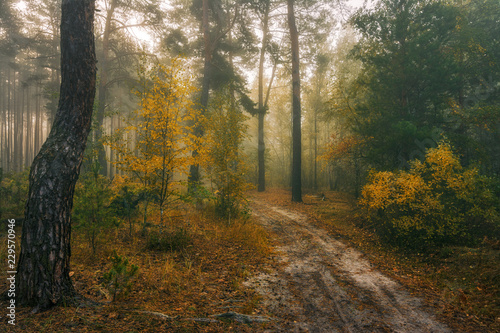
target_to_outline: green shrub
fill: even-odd
[[[244,162],[244,153],[242,144],[247,132],[246,117],[235,105],[230,89],[224,89],[213,97],[204,124],[205,133],[203,146],[200,150],[200,160],[214,190],[214,202],[217,214],[230,222],[233,217],[237,216],[246,205],[245,193],[251,186],[246,181],[246,174],[250,171]]]
[[[180,228],[172,232],[159,231],[151,233],[148,239],[147,249],[151,250],[164,251],[180,251],[186,248],[191,244],[191,237],[186,229]]]
[[[137,184],[132,183],[125,177],[124,177],[118,175],[114,177],[112,184],[112,188],[114,195],[111,200],[110,207],[114,215],[128,222],[129,226],[129,233],[132,237],[134,219],[137,215],[139,203],[140,203],[142,198],[139,192]]]
[[[21,172],[14,172],[4,173],[1,167],[0,169],[0,219],[4,217],[13,218],[20,218],[24,216],[24,209],[28,194],[29,184],[29,168]]]
[[[117,296],[126,296],[130,291],[132,287],[133,281],[138,272],[138,266],[133,264],[129,265],[128,258],[118,255],[115,250],[111,259],[112,263],[112,266],[109,272],[105,273],[103,277],[103,282],[108,290],[112,297],[112,301],[116,300]]]
[[[414,161],[409,172],[375,172],[370,175],[368,182],[363,188],[360,202],[366,213],[367,218],[386,239],[401,246],[422,249],[428,246],[471,243],[485,236],[498,238],[500,226],[498,197],[491,187],[491,179],[480,175],[477,168],[463,168],[449,145],[442,142],[437,148],[429,149],[423,162]]]
[[[76,231],[82,233],[88,242],[93,255],[96,253],[99,241],[99,238],[103,231],[113,226],[118,225],[118,221],[114,215],[113,211],[110,207],[110,202],[113,194],[110,187],[111,181],[98,173],[99,168],[96,164],[92,169],[81,176],[75,188],[74,203],[72,217]]]

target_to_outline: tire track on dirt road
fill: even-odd
[[[425,306],[422,300],[409,294],[401,285],[374,269],[367,259],[358,251],[329,236],[327,232],[310,224],[306,215],[272,205],[255,199],[251,206],[254,215],[258,217],[260,223],[273,232],[281,242],[277,254],[279,263],[273,272],[257,275],[245,283],[261,294],[268,310],[278,319],[278,332],[398,332],[405,333],[426,332],[447,333],[453,331],[437,320]]]

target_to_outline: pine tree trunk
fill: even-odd
[[[287,0],[288,16],[288,23],[290,31],[292,62],[292,84],[293,88],[292,101],[292,175],[291,183],[292,187],[292,201],[297,202],[302,202],[301,183],[301,110],[300,89],[299,52],[298,33],[295,21],[294,8],[293,9],[294,0]]]
[[[265,54],[268,42],[268,34],[269,26],[268,28],[269,12],[269,2],[266,2],[266,6],[262,24],[262,28],[263,36],[259,62],[258,93],[258,105],[259,109],[258,120],[258,191],[261,192],[265,191],[265,152],[264,129],[265,108],[264,99],[264,89],[263,85],[264,73],[264,68]]]
[[[7,121],[8,125],[7,134],[7,159],[6,157],[7,165],[7,171],[12,171],[11,162],[12,135],[12,126],[13,122],[12,117],[11,98],[12,94],[11,91],[12,89],[11,70],[9,67],[7,78],[8,76],[7,82],[8,80],[7,99]]]
[[[18,93],[17,90],[19,89],[17,82],[19,81],[18,74],[14,69],[14,77],[13,84],[14,82],[13,91],[13,98],[12,96],[13,103],[12,110],[13,114],[12,119],[13,120],[12,125],[13,136],[12,165],[12,169],[15,173],[19,171],[17,158],[18,148],[19,150],[18,143],[19,139],[18,126],[19,122],[18,97],[17,98]]]
[[[20,111],[18,129],[19,135],[18,160],[19,167],[19,171],[22,171],[24,167],[24,161],[23,159],[25,155],[24,150],[24,141],[25,136],[24,129],[24,120],[25,100],[26,88],[23,87],[21,90],[21,95],[20,100],[21,98],[19,113]]]
[[[6,101],[7,97],[6,92],[6,79],[0,81],[0,91],[1,101],[0,105],[2,113],[1,112],[0,134],[0,139],[1,143],[0,148],[0,169],[5,170],[7,166],[5,162],[7,157],[6,158],[7,148],[7,120]],[[0,71],[0,75],[5,78],[5,71]]]
[[[40,102],[41,96],[40,88],[41,87],[37,86],[36,95],[36,113],[35,118],[34,145],[34,155],[39,153],[40,149],[41,136],[40,132],[41,126],[41,106],[40,108],[41,100]]]
[[[209,9],[208,0],[203,0],[202,5],[203,14],[202,19],[202,25],[204,40],[204,68],[201,92],[200,101],[200,106],[202,115],[205,113],[208,107],[210,83],[211,77],[212,47],[210,37],[209,15],[208,12]],[[190,171],[188,180],[190,192],[200,183],[200,169],[199,164],[194,164],[190,166]],[[203,136],[204,131],[200,124],[197,124],[195,130],[195,135],[199,138]],[[191,153],[194,158],[198,157],[199,152],[195,150]]]
[[[59,103],[58,108],[50,134],[33,162],[30,175],[29,195],[25,213],[25,221],[23,226],[21,251],[16,279],[18,293],[16,299],[20,305],[34,306],[36,310],[42,310],[58,304],[69,304],[74,300],[75,292],[69,276],[71,223],[70,218],[74,190],[83,156],[90,127],[95,93],[96,73],[96,64],[93,28],[95,0],[62,0],[61,38],[61,68],[62,78]]]
[[[31,146],[32,126],[31,101],[32,95],[29,86],[27,88],[27,97],[26,114],[27,112],[26,121],[26,130],[25,151],[25,156],[24,165],[25,167],[31,164],[31,154],[32,149]]]
[[[100,54],[99,65],[99,70],[100,76],[98,86],[98,98],[96,120],[97,121],[95,141],[97,142],[98,152],[98,161],[101,167],[100,172],[103,176],[109,176],[108,171],[108,163],[106,159],[106,154],[104,146],[101,142],[105,130],[104,127],[104,121],[107,101],[108,99],[108,79],[109,65],[110,37],[112,26],[112,20],[117,5],[118,5],[116,0],[112,0],[106,13],[105,29],[104,30],[102,40],[102,53]]]

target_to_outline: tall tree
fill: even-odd
[[[312,110],[312,126],[310,140],[310,144],[312,144],[312,152],[309,153],[312,162],[310,167],[312,176],[310,180],[310,186],[317,191],[318,187],[318,167],[317,163],[318,155],[319,118],[319,116],[324,110],[323,91],[325,87],[325,80],[330,59],[327,50],[323,53],[319,53],[315,58],[315,72],[311,82],[312,88],[310,99],[310,107]]]
[[[213,44],[210,37],[209,12],[209,5],[208,0],[202,0],[202,22],[204,63],[202,85],[201,89],[200,102],[201,113],[204,114],[208,106],[210,84],[211,78],[212,52]],[[190,166],[189,181],[190,186],[195,186],[200,180],[200,175],[199,164],[195,163]],[[195,129],[195,135],[200,138],[203,134],[203,127],[198,123]],[[198,151],[194,150],[192,154],[194,159],[198,156]]]
[[[100,141],[105,130],[103,127],[106,115],[106,111],[110,109],[111,92],[113,87],[122,82],[132,80],[132,75],[127,69],[127,65],[130,69],[133,60],[137,57],[139,53],[134,44],[130,43],[127,34],[127,30],[131,28],[138,27],[150,30],[154,30],[159,24],[163,18],[163,13],[160,9],[160,5],[161,1],[157,0],[124,1],[120,0],[108,0],[103,2],[102,1],[104,14],[98,16],[102,22],[102,29],[101,34],[98,39],[98,56],[99,78],[97,93],[98,100],[96,114],[97,126],[94,139],[98,142],[99,152],[99,162],[103,167],[101,171],[103,175],[107,175],[107,163],[105,151]],[[142,17],[141,21],[136,22],[132,20],[122,20],[123,17],[129,18],[136,17]]]
[[[61,70],[62,78],[58,108],[50,134],[33,162],[30,174],[30,186],[23,227],[21,252],[17,270],[18,293],[17,298],[19,303],[28,306],[34,306],[37,311],[59,304],[68,304],[74,300],[75,291],[70,278],[70,260],[71,212],[73,195],[90,129],[95,92],[96,76],[96,63],[93,25],[95,6],[95,0],[62,0],[61,34]]]
[[[249,28],[248,18],[245,14],[247,9],[245,1],[222,1],[194,0],[190,10],[201,24],[202,47],[203,61],[203,72],[201,86],[200,103],[201,114],[205,113],[209,104],[210,91],[225,89],[229,84],[236,95],[240,97],[239,102],[249,113],[255,113],[255,105],[247,95],[242,76],[238,73],[234,65],[236,54],[250,63],[250,57],[241,56],[249,53],[254,49],[253,35]],[[191,165],[189,179],[190,188],[200,180],[200,171],[198,165]],[[195,131],[197,136],[201,137],[205,131],[199,123]],[[192,155],[196,156],[198,152],[194,151]]]
[[[294,4],[294,0],[287,0],[287,5],[288,21],[291,43],[292,69],[292,144],[293,148],[292,161],[292,177],[291,181],[292,187],[292,201],[297,202],[302,202],[301,175],[301,166],[302,162],[301,157],[301,110],[300,87],[300,68],[299,48],[298,33],[295,21]]]
[[[0,30],[4,34],[0,39],[0,70],[6,79],[1,84],[4,88],[1,98],[2,102],[0,108],[4,117],[0,120],[2,131],[0,138],[2,142],[1,157],[2,164],[12,170],[18,171],[31,164],[34,156],[39,150],[46,136],[44,129],[47,120],[51,122],[54,118],[57,107],[56,101],[60,82],[59,62],[60,56],[59,50],[60,0],[32,0],[19,3],[26,7],[23,11],[19,6],[12,6],[19,1],[6,1],[0,9]]]
[[[282,186],[286,187],[290,186],[291,174],[291,158],[292,154],[291,149],[292,145],[290,107],[290,97],[289,80],[284,77],[277,77],[277,81],[269,100],[269,111],[266,116],[267,122],[273,126],[266,126],[265,131],[267,140],[266,145],[268,148],[268,163],[266,163],[267,181],[265,182],[271,186]]]
[[[446,115],[444,127],[448,137],[460,151],[462,155],[462,162],[469,163],[473,161],[481,160],[481,168],[484,173],[500,175],[500,148],[497,143],[500,137],[500,89],[497,88],[500,75],[500,28],[498,22],[500,15],[500,2],[493,0],[479,0],[469,2],[455,1],[458,12],[456,19],[456,29],[452,43],[457,69],[454,74],[457,79],[454,96],[456,103],[452,113]]]
[[[457,84],[456,70],[451,43],[453,32],[456,28],[456,12],[453,7],[437,1],[405,0],[381,0],[376,9],[359,12],[352,18],[352,23],[362,36],[354,52],[363,63],[365,69],[359,79],[360,87],[369,91],[365,102],[358,110],[361,116],[356,131],[366,138],[370,138],[367,144],[370,148],[367,157],[374,166],[391,169],[401,167],[401,162],[414,157],[413,152],[422,150],[422,142],[433,135],[443,121],[443,115],[450,106],[450,100]]]
[[[120,169],[127,172],[141,182],[145,196],[144,217],[146,221],[148,201],[152,199],[157,202],[160,210],[160,223],[163,223],[164,211],[178,193],[175,187],[174,173],[184,173],[185,169],[191,162],[187,155],[194,147],[192,128],[186,124],[196,116],[195,108],[190,98],[195,88],[182,70],[184,63],[179,59],[173,59],[172,64],[168,67],[156,64],[149,69],[147,63],[141,64],[140,75],[141,88],[137,92],[140,102],[140,106],[134,117],[134,124],[115,131],[114,138],[107,143],[122,159],[113,163]],[[127,134],[133,134],[135,141],[127,140]]]
[[[264,68],[266,49],[268,48],[269,40],[269,16],[271,8],[270,0],[265,0],[260,3],[259,9],[261,13],[262,37],[259,62],[258,83],[258,191],[260,192],[265,191],[266,186],[265,177],[265,152],[264,129],[264,121],[267,105],[267,99],[264,101]],[[273,70],[273,74],[271,78],[270,85],[271,86],[275,70]]]
[[[13,121],[13,107],[15,104],[13,99],[15,84],[15,72],[16,68],[15,59],[19,51],[20,33],[20,28],[14,11],[12,6],[13,0],[3,1],[0,5],[0,67],[2,78],[1,85],[3,89],[2,94],[2,103],[0,106],[2,110],[2,134],[0,138],[2,142],[0,158],[2,162],[0,166],[8,170],[14,169],[13,156],[13,151],[12,138],[14,134],[12,128],[16,125]],[[14,71],[14,75],[10,74]]]

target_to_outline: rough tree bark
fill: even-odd
[[[58,108],[50,134],[32,164],[30,176],[29,196],[26,208],[22,236],[22,244],[16,279],[18,286],[17,300],[20,305],[33,306],[37,310],[42,310],[58,304],[69,304],[74,301],[75,291],[69,276],[71,223],[70,218],[75,184],[77,180],[90,128],[95,94],[96,74],[96,64],[93,26],[95,5],[95,0],[62,0],[61,38],[61,70],[62,78]]]
[[[295,21],[294,6],[293,8],[294,0],[287,0],[288,20],[291,42],[292,68],[292,85],[293,89],[292,100],[292,175],[291,183],[292,187],[292,201],[297,202],[302,202],[301,189],[301,108],[300,91],[299,52],[298,33]]]

